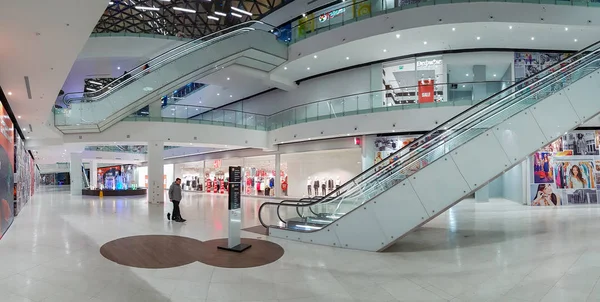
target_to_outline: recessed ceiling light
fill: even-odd
[[[498,75],[494,74],[493,73],[493,77],[496,77]]]
[[[565,31],[568,31],[568,27],[565,27]]]
[[[27,139],[29,139],[28,135],[26,138]]]
[[[230,99],[231,98],[234,96],[230,95]]]
[[[387,52],[387,49],[383,49],[383,52]]]
[[[478,36],[478,37],[475,38],[478,40],[482,39]]]
[[[424,41],[423,44],[426,45],[427,45],[427,41]]]
[[[304,13],[303,12],[302,17],[306,17],[306,14]]]
[[[346,56],[346,60],[349,60],[351,58],[347,57]]]
[[[465,86],[467,85],[462,85],[463,88],[467,87]]]
[[[316,55],[314,55],[313,58],[316,59],[319,57]]]
[[[512,29],[513,28],[512,24],[510,27],[509,25],[509,29]]]
[[[8,94],[9,96],[12,95],[12,92],[9,91]]]
[[[310,70],[310,67],[307,67],[307,70]]]
[[[396,38],[400,38],[400,34],[396,34]]]
[[[217,93],[217,96],[220,96],[220,93]]]
[[[228,76],[227,78],[228,82],[230,79]]]
[[[579,39],[574,39],[574,42],[577,42],[578,40]]]
[[[467,72],[466,76],[468,77],[469,75]]]
[[[117,66],[117,69],[120,70],[120,66]]]
[[[287,70],[287,67],[284,67],[284,70]]]
[[[535,40],[535,37],[531,37],[531,40]]]
[[[455,31],[457,29],[453,27],[452,30],[453,31]]]
[[[26,131],[26,128],[22,128],[23,131]]]
[[[18,119],[22,119],[21,118],[20,114],[19,116],[17,116]]]

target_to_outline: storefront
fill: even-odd
[[[136,172],[136,166],[130,164],[126,165],[121,165],[109,166],[97,168],[97,172],[96,170],[98,183],[96,184],[92,184],[93,187],[102,189],[113,190],[121,190],[134,189],[138,187],[139,181],[135,176]]]
[[[174,180],[173,175],[174,169],[173,171],[174,165],[172,164],[167,164],[163,166],[163,185],[166,190]],[[148,166],[137,167],[137,176],[136,178],[138,186],[148,188]]]

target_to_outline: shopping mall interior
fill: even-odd
[[[0,12],[0,302],[262,301],[271,302],[516,301],[600,301],[600,244],[594,243],[600,228],[600,43],[600,3],[595,0],[512,1],[380,0],[266,0],[210,1],[182,0],[45,1],[24,0],[5,4]]]

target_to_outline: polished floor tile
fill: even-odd
[[[105,243],[122,237],[153,234],[185,236],[205,241],[227,236],[227,200],[225,196],[187,193],[181,204],[183,216],[189,221],[184,224],[169,222],[164,218],[171,204],[149,205],[144,198],[102,198],[70,196],[67,191],[45,186],[22,211],[0,243],[0,301],[38,302],[197,301],[333,302],[337,301],[370,302],[415,301],[509,301],[522,302],[545,301],[600,301],[600,241],[595,240],[600,232],[600,206],[582,206],[555,208],[533,208],[502,200],[476,204],[471,200],[464,201],[408,236],[384,253],[374,253],[340,249],[269,238],[259,234],[243,231],[242,235],[249,238],[271,240],[285,248],[285,255],[275,262],[264,266],[244,269],[217,268],[197,262],[175,268],[149,269],[126,267],[114,263],[101,256],[98,249]],[[258,226],[257,211],[264,199],[244,198],[242,227]],[[276,213],[266,213],[265,219],[270,223],[277,223]],[[294,212],[284,212],[284,216],[290,217]]]

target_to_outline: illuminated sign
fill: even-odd
[[[340,8],[324,14],[321,14],[319,17],[319,22],[321,22],[321,23],[334,18],[344,13],[345,12],[345,8]]]

